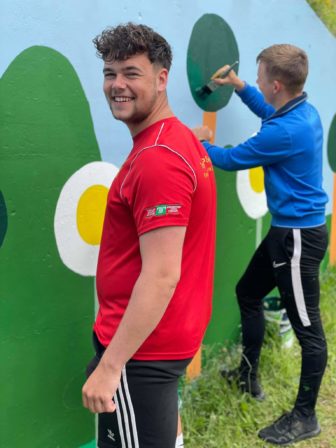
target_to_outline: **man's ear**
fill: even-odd
[[[281,82],[277,80],[274,80],[273,83],[273,93],[276,93],[280,92],[283,88],[283,86]]]
[[[168,70],[165,68],[161,68],[158,73],[157,77],[158,85],[158,91],[160,92],[166,90],[167,85],[168,81]]]

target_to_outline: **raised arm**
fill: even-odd
[[[275,111],[274,107],[269,104],[265,102],[264,97],[260,91],[254,87],[249,85],[238,77],[234,70],[231,70],[225,78],[218,77],[229,68],[229,65],[225,65],[215,72],[212,78],[216,84],[221,85],[232,85],[238,95],[247,107],[255,114],[259,117],[263,119],[268,117]]]

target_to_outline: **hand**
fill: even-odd
[[[207,126],[199,126],[192,129],[191,129],[195,136],[200,140],[207,140],[209,141],[212,137],[213,133],[211,129]]]
[[[113,398],[120,382],[121,372],[112,371],[100,361],[97,367],[87,380],[82,389],[82,398],[84,407],[88,408],[92,413],[114,412],[116,408]]]
[[[226,77],[222,78],[219,77],[222,73],[226,71],[230,67],[229,65],[225,65],[219,69],[215,72],[211,78],[216,84],[221,85],[232,85],[238,91],[242,89],[245,85],[245,82],[241,80],[233,69],[230,71]]]

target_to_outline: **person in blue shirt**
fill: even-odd
[[[264,394],[258,379],[258,365],[265,329],[262,299],[276,286],[302,349],[300,385],[293,409],[283,415],[269,426],[259,431],[259,438],[274,444],[289,444],[320,434],[320,428],[315,412],[317,397],[327,361],[327,346],[319,310],[319,267],[328,246],[328,236],[325,220],[325,208],[328,198],[322,186],[322,162],[323,130],[318,112],[307,100],[307,95],[303,90],[308,71],[308,58],[303,50],[292,45],[280,44],[265,49],[257,56],[258,70],[257,82],[259,90],[242,81],[232,69],[225,78],[214,81],[220,85],[233,85],[236,93],[252,112],[262,119],[259,132],[241,144],[228,149],[210,144],[211,131],[206,125],[192,130],[203,143],[214,165],[228,171],[242,170],[262,166],[264,171],[265,187],[268,207],[272,217],[271,226],[268,233],[257,249],[236,287],[236,293],[241,315],[243,352],[239,367],[232,371],[220,372],[230,382],[237,381],[242,391],[250,393],[255,399],[264,400]],[[230,67],[226,64],[214,75],[219,75]]]

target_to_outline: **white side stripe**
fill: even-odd
[[[127,448],[126,446],[124,432],[122,424],[120,406],[118,398],[118,391],[115,394],[114,398],[116,406],[116,411],[118,423],[118,427],[122,445],[122,448]],[[121,386],[120,384],[118,389],[122,387]]]
[[[118,390],[118,391],[120,395],[120,400],[122,408],[124,421],[125,425],[126,436],[127,440],[127,448],[133,448],[131,439],[130,428],[127,410],[124,396],[122,388],[122,384],[120,384]]]
[[[301,234],[300,229],[293,229],[293,233],[294,247],[293,256],[291,260],[291,266],[292,282],[294,297],[296,304],[299,316],[304,327],[311,326],[311,323],[307,311],[305,303],[302,285],[301,278],[300,264],[302,247],[301,246]]]
[[[125,391],[126,397],[127,403],[128,401],[129,410],[131,418],[133,432],[134,442],[134,448],[139,448],[139,444],[137,430],[135,416],[134,410],[131,398],[129,391],[126,372],[126,368],[125,365],[122,371],[122,375]]]

